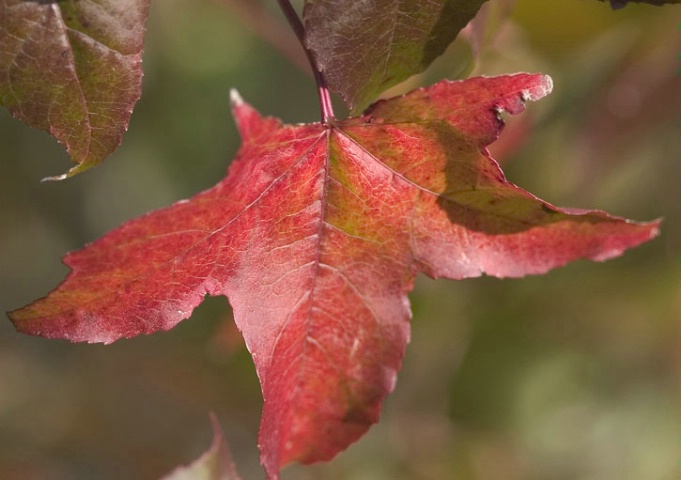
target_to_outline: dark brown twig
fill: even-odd
[[[329,91],[324,78],[320,71],[316,67],[313,55],[309,48],[305,44],[305,33],[304,26],[297,13],[288,0],[277,0],[279,5],[298,39],[306,55],[313,72],[318,92],[320,102],[322,118],[322,123],[327,124],[334,119],[333,108]]]

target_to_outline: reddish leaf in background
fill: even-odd
[[[240,479],[233,462],[231,453],[224,437],[219,423],[215,416],[211,414],[211,421],[213,428],[213,441],[210,449],[190,465],[185,467],[178,467],[168,475],[163,477],[161,480],[240,480]]]
[[[140,96],[142,75],[141,62],[144,28],[149,0],[47,1],[0,0],[0,104],[8,108],[13,115],[31,126],[47,131],[65,146],[73,161],[78,164],[65,174],[48,179],[60,180],[81,172],[99,163],[118,147],[126,130],[134,106]]]
[[[496,139],[502,126],[499,112],[520,113],[526,100],[535,100],[551,92],[551,79],[540,75],[519,75],[445,82],[376,104],[363,116],[334,124],[284,125],[274,118],[264,118],[237,97],[233,110],[244,142],[224,181],[190,199],[126,223],[80,251],[66,255],[65,263],[73,269],[65,281],[46,297],[10,314],[16,328],[26,333],[79,341],[110,343],[119,338],[169,329],[190,315],[206,294],[227,296],[256,366],[265,400],[260,435],[261,458],[270,478],[277,479],[280,466],[295,460],[306,463],[330,459],[362,435],[378,418],[381,401],[393,388],[409,337],[410,310],[407,297],[417,273],[457,279],[487,274],[505,278],[537,274],[579,258],[606,260],[655,236],[659,222],[638,224],[597,211],[557,209],[508,182],[484,147]]]
[[[494,42],[500,31],[511,16],[517,0],[497,0],[493,2],[488,2],[482,5],[474,18],[468,24],[462,33],[468,40],[470,44],[474,58],[479,58]]]

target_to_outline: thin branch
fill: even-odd
[[[307,57],[309,64],[312,69],[317,87],[321,109],[322,123],[327,124],[333,121],[334,117],[333,109],[329,91],[324,78],[320,71],[316,67],[313,55],[311,51],[305,44],[305,33],[304,26],[297,13],[288,0],[277,0],[280,7],[297,37]]]

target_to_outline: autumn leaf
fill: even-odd
[[[149,0],[50,1],[0,0],[0,104],[8,108],[14,116],[31,126],[47,131],[64,145],[76,165],[66,173],[49,179],[60,180],[86,170],[99,163],[120,145],[134,106],[141,93],[141,58],[144,28]]]
[[[162,480],[240,480],[235,468],[229,448],[223,436],[222,430],[216,417],[211,414],[211,421],[213,428],[213,441],[211,447],[199,458],[190,465],[185,467],[179,467],[169,474],[163,477]]]
[[[305,27],[306,45],[313,53],[317,67],[325,78],[331,90],[339,93],[352,112],[360,112],[383,91],[417,73],[424,71],[437,57],[441,55],[461,30],[473,18],[480,7],[487,0],[433,0],[426,2],[410,0],[376,0],[372,1],[336,0],[306,0],[303,13]]]
[[[256,367],[265,401],[259,439],[263,463],[271,479],[278,478],[279,467],[295,460],[305,463],[328,460],[356,440],[378,419],[381,401],[393,389],[409,337],[410,310],[407,295],[418,272],[456,280],[485,274],[508,278],[542,273],[576,259],[606,260],[657,235],[658,222],[635,223],[597,211],[561,209],[544,202],[507,181],[485,147],[496,139],[502,127],[499,112],[520,113],[526,100],[536,100],[551,92],[551,79],[541,75],[521,74],[442,83],[373,105],[364,116],[330,124],[284,125],[274,118],[263,118],[236,95],[232,105],[243,143],[224,181],[196,196],[127,223],[79,251],[67,255],[63,261],[73,270],[62,284],[48,296],[9,315],[19,331],[44,337],[103,343],[168,329],[189,316],[206,295],[227,295]]]

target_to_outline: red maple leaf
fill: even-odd
[[[520,113],[526,100],[538,99],[551,91],[551,79],[540,75],[521,74],[444,83],[374,104],[364,116],[330,124],[284,125],[274,118],[264,118],[237,97],[232,104],[243,144],[224,181],[192,198],[129,222],[81,250],[67,255],[64,261],[72,270],[64,282],[46,297],[10,314],[17,328],[26,333],[78,341],[110,343],[119,338],[169,329],[189,316],[205,295],[227,295],[262,384],[264,408],[260,434],[262,461],[271,478],[277,478],[280,466],[292,461],[311,462],[329,459],[361,436],[378,418],[381,401],[393,388],[409,337],[410,310],[407,295],[418,271],[433,277],[459,279],[487,274],[505,278],[542,273],[576,259],[606,260],[657,235],[658,222],[635,223],[600,212],[556,208],[508,182],[485,147],[496,139],[502,126],[499,112]]]

